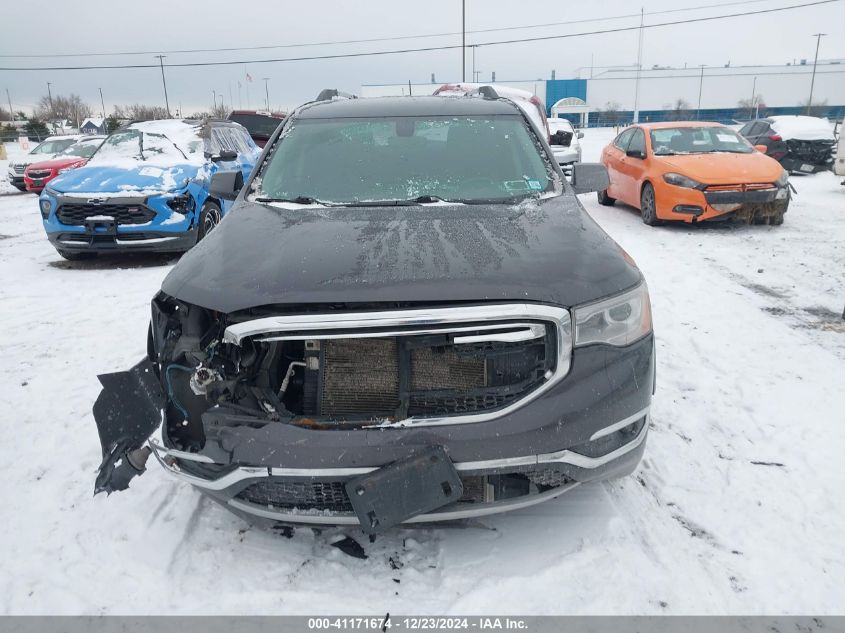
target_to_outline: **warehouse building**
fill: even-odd
[[[633,121],[636,107],[640,121],[699,119],[729,123],[767,115],[804,114],[809,96],[813,66],[803,63],[785,65],[702,67],[677,68],[657,66],[640,70],[638,90],[636,67],[594,69],[590,78],[490,81],[532,92],[544,102],[549,116],[563,116],[583,125],[610,125]],[[840,60],[818,62],[813,91],[814,115],[840,120],[845,116],[845,64]],[[445,81],[419,84],[362,85],[360,96],[430,94]]]

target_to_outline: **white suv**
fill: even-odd
[[[576,162],[581,162],[582,150],[579,140],[584,137],[583,132],[575,131],[570,121],[563,118],[549,118],[548,123],[550,131],[550,145],[554,156],[560,166],[563,167],[565,172]]]

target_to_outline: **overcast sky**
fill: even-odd
[[[202,48],[266,46],[461,32],[461,0],[428,0],[410,3],[393,0],[287,2],[212,0],[197,2],[150,0],[132,4],[103,0],[84,0],[60,11],[41,5],[47,18],[35,28],[4,29],[0,45],[0,67],[73,66],[158,63],[152,52]],[[264,76],[269,78],[270,107],[285,109],[312,98],[325,86],[357,93],[361,84],[428,82],[433,71],[438,83],[460,79],[462,53],[459,49],[343,59],[255,63],[240,65],[165,69],[171,110],[181,107],[185,114],[210,108],[214,89],[228,105],[264,108]],[[820,59],[845,58],[845,2],[839,2],[763,15],[649,29],[644,36],[643,66],[666,65],[780,64],[813,57],[817,31],[831,34],[822,39]],[[639,25],[639,17],[609,19],[645,9],[645,24],[799,4],[810,0],[773,0],[732,3],[700,10],[677,12],[679,8],[723,4],[729,0],[664,0],[583,2],[534,0],[467,0],[467,31],[598,19],[600,20],[517,30],[467,34],[467,44]],[[486,82],[494,70],[499,80],[548,78],[554,68],[558,78],[575,77],[578,67],[633,64],[637,61],[637,30],[621,33],[476,48],[476,68]],[[53,94],[76,93],[100,111],[99,87],[103,89],[107,112],[116,104],[142,103],[165,105],[159,68],[112,70],[0,71],[0,89],[9,88],[15,110],[30,112],[51,81]],[[295,57],[460,44],[460,35],[390,41],[206,53],[168,53],[164,63],[200,62]],[[150,51],[139,55],[80,57],[11,57],[7,55],[108,53]],[[36,14],[19,4],[22,24]],[[467,80],[471,78],[471,52],[467,51]],[[7,108],[5,90],[0,96]]]

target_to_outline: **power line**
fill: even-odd
[[[160,53],[167,54],[179,54],[246,51],[322,46],[347,44],[370,43],[454,36],[462,35],[462,32],[445,32],[414,35],[409,35],[375,38],[330,41],[241,47],[204,48],[168,50],[74,53],[34,54],[0,54],[0,58],[43,58],[117,56],[146,55]],[[623,14],[621,15],[537,24],[469,30],[465,33],[470,34],[500,32],[571,25],[639,17],[642,14]],[[753,4],[770,1],[768,0],[737,0],[737,1],[687,7],[650,12],[644,12],[645,16],[668,14],[729,6]]]
[[[842,0],[817,0],[815,1],[767,9],[665,22],[648,25],[624,27],[583,32],[505,40],[471,43],[467,46],[492,46],[599,35],[662,27],[765,14],[838,2]],[[341,53],[325,55],[262,59],[216,61],[212,62],[187,62],[168,64],[168,68],[219,66],[338,59],[437,51],[461,48],[461,44],[351,53]],[[0,71],[54,71],[77,70],[130,69],[156,68],[157,64],[125,64],[117,65],[68,66],[32,67],[0,67]]]

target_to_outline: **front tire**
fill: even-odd
[[[644,184],[641,194],[641,215],[643,223],[649,226],[657,226],[662,222],[657,218],[655,193],[653,187],[649,182]]]
[[[220,222],[222,218],[222,212],[220,206],[216,203],[212,201],[206,201],[203,206],[200,214],[197,241],[198,242],[205,238]]]
[[[597,196],[599,204],[605,206],[613,206],[616,200],[616,199],[609,196],[606,189],[597,192]]]

